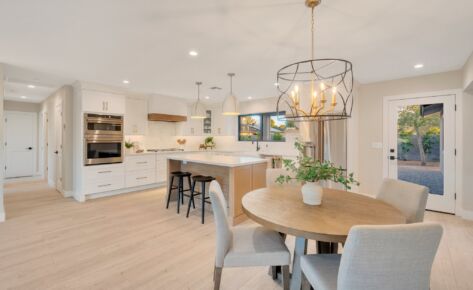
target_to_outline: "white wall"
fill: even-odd
[[[473,51],[471,55],[465,65],[463,69],[463,88],[467,91],[473,91]]]
[[[73,145],[73,120],[72,116],[73,112],[73,90],[71,86],[67,85],[62,87],[49,96],[41,105],[42,107],[41,112],[47,112],[48,117],[47,128],[48,132],[47,136],[48,148],[47,156],[48,176],[47,175],[48,182],[51,186],[55,186],[56,170],[56,155],[54,152],[56,149],[56,130],[61,130],[61,128],[56,126],[56,105],[61,103],[63,116],[61,117],[62,121],[62,140],[63,145],[62,152],[63,160],[62,164],[63,192],[66,196],[72,195],[73,183]]]
[[[0,184],[0,222],[3,222],[5,220],[4,199],[4,171],[3,169],[5,165],[4,154],[4,138],[3,125],[4,119],[3,115],[4,85],[4,65],[0,62],[0,118],[1,122],[0,131]]]
[[[376,83],[364,85],[360,85],[358,102],[359,130],[358,138],[359,166],[360,191],[364,193],[374,195],[380,187],[383,177],[383,153],[382,149],[372,147],[373,143],[383,143],[383,117],[383,97],[387,96],[404,95],[412,93],[417,93],[439,91],[451,89],[460,89],[462,86],[462,70],[442,73],[403,79]]]

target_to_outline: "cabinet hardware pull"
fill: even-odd
[[[98,187],[107,187],[112,185],[110,184],[105,184],[101,185],[98,185]]]
[[[106,173],[110,173],[113,171],[109,170],[105,170],[107,171],[100,171],[97,173],[101,174]]]
[[[148,179],[147,178],[147,177],[137,177],[136,180]]]
[[[137,164],[146,164],[149,162],[145,161],[141,161],[143,162],[137,162]]]

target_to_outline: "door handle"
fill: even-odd
[[[54,150],[54,154],[58,154],[59,153],[57,149],[55,152]]]

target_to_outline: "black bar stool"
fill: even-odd
[[[171,199],[172,191],[177,189],[178,191],[177,204],[177,212],[179,215],[180,209],[180,203],[184,204],[184,196],[188,196],[189,197],[191,195],[185,195],[184,192],[189,191],[193,192],[192,191],[191,178],[191,174],[192,173],[188,172],[174,171],[176,172],[171,172],[171,179],[169,187],[168,195],[167,199],[166,210],[169,206],[170,200]],[[188,189],[184,189],[184,178],[186,178],[187,176],[188,184]],[[178,185],[174,187],[174,178],[177,177],[178,179]],[[195,209],[195,205],[193,201],[192,202]]]
[[[205,176],[197,175],[192,177],[193,181],[191,195],[189,201],[186,218],[187,217],[188,219],[190,211],[191,203],[195,206],[194,197],[198,195],[201,195],[202,208],[201,217],[201,223],[204,224],[205,210],[205,203],[209,203],[211,202],[206,200],[210,198],[210,197],[206,195],[206,183],[213,181],[215,178],[211,176]],[[196,182],[200,182],[201,186],[201,192],[199,192],[195,190]]]

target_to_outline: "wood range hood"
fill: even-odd
[[[152,121],[171,122],[183,122],[187,121],[187,117],[186,116],[176,115],[165,114],[155,113],[149,113],[148,116],[148,121]]]

